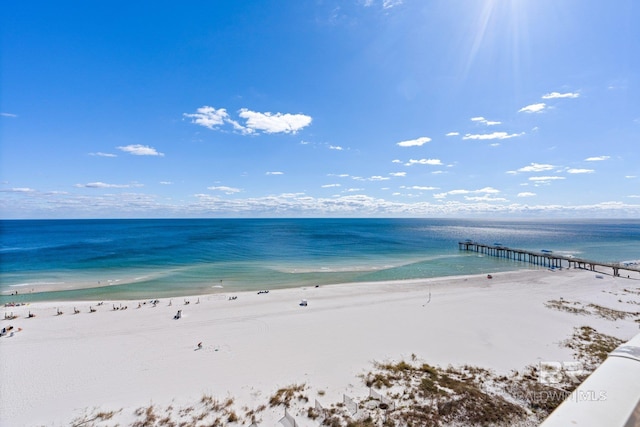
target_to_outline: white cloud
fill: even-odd
[[[351,193],[339,196],[325,197],[313,197],[303,193],[292,193],[245,198],[229,197],[209,193],[192,195],[192,201],[186,201],[133,192],[96,192],[92,194],[73,193],[66,195],[36,192],[15,198],[15,208],[3,212],[14,218],[51,218],[51,212],[55,210],[59,217],[96,218],[131,217],[147,218],[156,217],[230,217],[245,216],[260,217],[277,215],[281,217],[441,217],[483,217],[510,218],[514,217],[545,218],[600,218],[604,217],[619,218],[640,218],[640,205],[637,198],[624,198],[632,203],[614,201],[577,205],[544,204],[496,202],[492,200],[469,201],[463,198],[456,200],[446,200],[446,193],[434,194],[429,201],[425,201],[423,196],[418,196],[418,201],[406,203],[368,196],[357,192],[363,189],[355,189]],[[469,196],[482,196],[482,194],[469,194]],[[524,198],[519,201],[538,200]],[[637,191],[628,193],[632,195],[638,195]],[[20,199],[26,199],[21,205]]]
[[[397,143],[398,146],[405,147],[421,146],[431,141],[431,138],[427,137],[419,137],[419,138],[411,140],[402,141]]]
[[[36,191],[36,190],[26,187],[19,187],[17,188],[13,188],[5,190],[1,190],[4,192],[17,193],[32,193]]]
[[[195,113],[190,114],[184,113],[185,117],[193,118],[192,123],[212,129],[224,124],[225,122],[229,120],[229,116],[225,108],[218,109],[208,106],[204,106],[197,109]]]
[[[531,172],[541,172],[551,170],[555,168],[555,166],[548,164],[544,164],[532,163],[529,165],[521,168],[516,171],[519,172],[524,172],[522,173]]]
[[[163,185],[171,185],[174,183],[170,181],[160,181],[160,184]]]
[[[112,184],[101,182],[91,182],[93,183],[79,184],[75,184],[75,187],[80,188],[97,188],[102,189],[119,188],[123,188],[142,187],[142,184]]]
[[[542,96],[542,99],[549,99],[568,98],[577,98],[580,96],[579,93],[566,93],[552,92]]]
[[[557,180],[561,180],[565,179],[565,177],[557,176],[540,176],[536,177],[530,177],[529,180],[532,181],[544,181]]]
[[[448,137],[453,136],[458,136],[459,134],[459,132],[458,132],[452,131],[454,132],[450,132],[445,135],[446,136]]]
[[[538,182],[548,182],[556,180],[564,180],[565,178],[566,177],[558,176],[539,176],[537,177],[531,177],[530,176],[529,181]]]
[[[284,173],[279,171],[270,171],[266,172],[266,175],[284,175]]]
[[[164,154],[157,151],[155,148],[143,145],[137,144],[132,144],[134,145],[122,146],[116,147],[120,150],[129,153],[133,155],[142,156],[164,156]]]
[[[531,197],[536,196],[536,193],[530,192],[522,192],[517,194],[517,197]]]
[[[625,79],[617,79],[612,81],[607,84],[607,89],[612,90],[624,90],[628,88],[628,81]]]
[[[214,130],[226,124],[230,124],[234,129],[244,134],[252,134],[256,132],[273,133],[290,133],[294,134],[305,127],[311,124],[312,117],[302,114],[277,113],[265,112],[255,112],[243,107],[239,111],[239,117],[245,120],[244,126],[237,121],[232,119],[225,108],[218,109],[208,106],[204,106],[197,109],[195,113],[184,113],[183,116],[190,118],[192,123]],[[308,142],[301,141],[302,145]]]
[[[472,192],[470,190],[458,189],[456,190],[452,190],[444,194],[453,195],[468,194]]]
[[[207,187],[208,190],[224,192],[226,194],[232,194],[236,193],[241,192],[241,189],[225,186],[210,186],[212,187]]]
[[[338,146],[329,145],[329,149],[332,150],[342,151],[344,147]]]
[[[608,156],[604,155],[606,156],[602,156],[590,157],[586,158],[585,161],[604,161],[610,159],[610,156]]]
[[[411,189],[411,190],[430,191],[439,189],[437,187],[427,186],[415,186],[405,187],[404,186],[401,188]]]
[[[388,9],[392,9],[394,7],[399,6],[403,4],[404,0],[383,0],[379,2],[375,0],[363,0],[362,3],[364,7],[371,7],[379,3],[382,8],[386,10]]]
[[[479,193],[494,194],[501,193],[499,192],[501,191],[491,187],[484,187],[484,188],[477,190],[474,191],[474,193]]]
[[[390,180],[390,178],[389,177],[377,176],[372,176],[368,178],[354,176],[352,179],[358,181],[383,181]]]
[[[112,158],[117,157],[117,155],[109,153],[97,152],[93,153],[89,153],[89,155],[93,156],[106,157]]]
[[[567,172],[571,174],[585,174],[594,173],[595,171],[591,169],[585,169],[572,168],[567,170]]]
[[[451,190],[447,192],[435,194],[434,197],[440,199],[442,199],[449,195],[456,195],[479,194],[484,194],[486,198],[487,195],[500,193],[500,191],[492,187],[485,187],[477,190],[473,190],[461,189]],[[464,197],[468,200],[473,200],[470,198]],[[491,199],[491,201],[495,201],[499,199]],[[487,199],[481,199],[484,200],[489,200]]]
[[[517,112],[533,113],[537,113],[541,112],[546,108],[546,104],[544,103],[535,103],[537,104],[533,104],[523,107]]]
[[[341,187],[341,184],[324,184],[326,185],[322,185],[321,188],[330,188]]]
[[[406,176],[406,172],[393,172],[395,173],[390,173],[391,176],[396,177],[404,177]]]
[[[15,114],[10,113],[2,112],[1,111],[0,116],[4,117],[13,118],[19,117]]]
[[[463,140],[484,140],[503,139],[507,139],[517,137],[524,135],[524,133],[516,134],[509,134],[506,132],[494,132],[489,134],[467,134],[463,136]]]
[[[439,159],[424,159],[414,160],[416,159],[411,159],[406,163],[404,164],[407,166],[411,166],[416,164],[423,165],[443,165],[442,161]]]
[[[262,131],[266,133],[295,133],[312,123],[312,117],[303,114],[275,113],[267,112],[261,113],[242,108],[239,113],[240,117],[246,120],[246,128],[251,132],[258,131]]]
[[[497,121],[492,121],[488,120],[483,117],[479,116],[481,117],[475,117],[471,118],[471,121],[477,122],[483,124],[487,126],[492,126],[501,124],[501,122]]]
[[[303,198],[307,197],[304,192],[300,192],[296,193],[282,193],[280,196],[280,197],[288,199]]]

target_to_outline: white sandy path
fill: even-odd
[[[220,398],[235,396],[238,409],[246,404],[250,409],[266,403],[277,388],[303,382],[311,388],[306,394],[328,405],[342,400],[342,393],[363,397],[368,391],[356,375],[368,370],[372,361],[409,359],[412,353],[434,365],[467,363],[506,372],[545,360],[572,360],[571,352],[558,344],[572,335],[574,326],[589,325],[627,341],[639,330],[632,321],[612,321],[592,316],[580,316],[548,309],[543,302],[561,297],[570,301],[592,302],[625,311],[637,311],[638,306],[618,301],[623,288],[640,288],[640,281],[608,277],[597,279],[594,273],[576,270],[555,271],[540,270],[494,274],[493,280],[482,276],[272,290],[268,294],[238,293],[238,300],[230,301],[220,295],[191,297],[189,306],[177,297],[170,308],[166,298],[153,308],[149,303],[138,309],[135,301],[120,302],[129,309],[113,311],[111,301],[89,314],[89,303],[40,303],[6,310],[21,315],[18,319],[1,323],[23,329],[12,337],[0,337],[0,426],[65,425],[86,408],[124,409],[129,412],[150,402],[166,406],[175,398],[179,402],[196,402],[205,392]],[[281,408],[264,411],[261,425],[274,425],[282,415]],[[172,319],[178,308],[184,310],[181,320]],[[300,298],[309,299],[309,307],[299,307]],[[202,350],[194,350],[199,341],[204,342]],[[28,310],[37,316],[27,320]],[[57,306],[65,313],[56,317]],[[82,311],[72,315],[74,305]],[[317,390],[327,392],[318,398]],[[426,301],[431,289],[431,303]]]

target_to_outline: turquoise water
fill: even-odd
[[[527,264],[458,251],[457,242],[467,238],[486,243],[499,242],[509,247],[533,250],[547,250],[599,261],[636,261],[640,259],[640,220],[548,221],[489,221],[434,219],[154,219],[150,220],[39,220],[1,221],[0,272],[0,302],[68,299],[75,300],[120,298],[131,299],[344,283],[407,279],[501,271],[533,267]]]

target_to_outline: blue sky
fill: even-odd
[[[0,215],[5,218],[201,217],[616,217],[639,218],[640,214],[640,5],[632,0],[485,0],[321,0],[313,1],[259,1],[123,2],[52,1],[4,2],[0,16],[1,50],[0,122],[1,152]]]

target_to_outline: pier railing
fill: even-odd
[[[584,269],[595,271],[597,267],[611,268],[614,276],[620,276],[620,270],[631,272],[640,272],[640,267],[616,263],[601,262],[568,256],[556,254],[550,251],[533,251],[511,248],[498,244],[489,245],[472,241],[465,241],[457,243],[460,250],[476,252],[492,256],[504,258],[543,266],[551,268],[557,268],[570,267]]]

